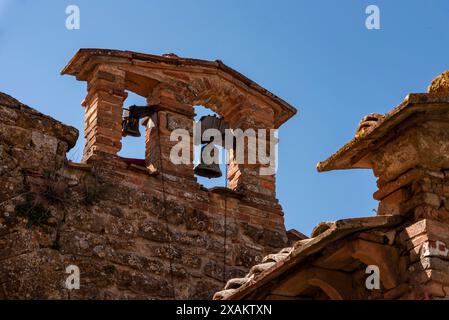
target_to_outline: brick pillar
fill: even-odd
[[[378,215],[403,215],[405,222],[405,228],[400,234],[399,240],[403,246],[407,264],[406,281],[413,289],[407,298],[414,299],[422,299],[444,297],[449,297],[449,243],[449,122],[445,123],[443,114],[437,115],[441,120],[435,121],[423,114],[420,122],[396,134],[393,139],[376,150],[372,159],[374,172],[378,178],[379,190],[374,194],[374,198],[380,201],[378,211]]]
[[[83,156],[83,161],[86,162],[91,156],[102,152],[116,155],[121,149],[122,125],[122,111],[123,103],[127,96],[125,89],[125,72],[113,67],[104,65],[98,65],[92,73],[88,82],[88,93],[82,104],[85,109],[85,127],[84,131],[86,139]]]
[[[374,194],[374,198],[379,201],[378,215],[406,215],[413,214],[415,218],[431,215],[435,218],[442,219],[449,223],[449,217],[438,212],[446,208],[447,185],[447,169],[449,169],[449,136],[446,131],[449,130],[449,123],[445,124],[432,121],[427,122],[423,118],[423,123],[417,124],[398,135],[392,140],[375,151],[372,159],[374,172],[377,177],[379,190]],[[424,207],[434,208],[425,213],[417,209]]]
[[[248,148],[248,141],[245,137],[244,153],[245,163],[236,163],[236,156],[232,150],[231,155],[231,162],[229,166],[228,172],[229,188],[240,191],[246,194],[248,198],[262,205],[274,206],[279,209],[276,198],[275,191],[275,172],[272,174],[264,174],[261,169],[268,166],[259,162],[258,153],[260,146],[260,140],[257,140],[257,146],[254,150]],[[266,132],[266,154],[270,156],[270,147],[269,143],[276,143],[272,138],[270,141],[270,130],[273,122],[271,118],[260,118],[267,116],[262,112],[254,112],[250,109],[246,109],[242,108],[242,111],[234,115],[230,115],[228,121],[232,129],[240,129],[244,131],[248,129],[253,129],[257,137],[259,128]],[[248,152],[255,154],[256,160],[255,164],[249,163],[249,156]],[[274,155],[273,160],[278,161]]]
[[[152,171],[160,171],[161,167],[161,159],[164,172],[190,179],[194,179],[193,166],[193,128],[194,112],[192,106],[179,102],[176,98],[176,90],[166,85],[159,85],[153,92],[151,96],[147,99],[149,105],[157,105],[156,112],[148,122],[146,129],[146,163],[148,168]],[[182,146],[178,143],[183,140],[183,147],[189,148],[190,152],[184,153],[180,163],[174,163],[170,157],[174,146]],[[185,134],[181,136],[175,141],[171,141],[171,135],[173,131],[178,129],[184,130]]]

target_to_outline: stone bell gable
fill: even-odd
[[[0,236],[0,299],[210,299],[228,279],[242,276],[265,255],[288,245],[290,238],[299,236],[285,230],[283,212],[275,194],[275,176],[259,175],[260,164],[247,165],[230,162],[228,170],[229,187],[207,189],[197,182],[191,165],[173,165],[168,155],[174,142],[170,140],[170,132],[178,127],[191,129],[194,115],[193,105],[201,104],[217,112],[233,128],[277,128],[294,115],[295,109],[255,83],[222,63],[182,58],[172,55],[157,56],[125,51],[90,49],[81,49],[63,70],[63,74],[75,75],[78,80],[87,81],[87,95],[83,101],[85,122],[84,135],[86,139],[82,164],[66,160],[66,152],[75,145],[78,131],[42,114],[5,95],[0,94]],[[146,98],[154,113],[145,126],[146,159],[127,159],[118,156],[122,141],[122,118],[128,92],[133,92]],[[80,271],[80,290],[69,290],[66,286],[68,266],[77,266]]]
[[[84,131],[86,142],[84,153],[84,162],[94,155],[102,152],[114,155],[121,149],[121,140],[122,106],[129,90],[145,98],[149,105],[158,107],[158,124],[146,127],[146,166],[154,170],[161,166],[167,172],[193,179],[192,165],[174,165],[169,158],[169,151],[176,142],[170,140],[170,132],[177,128],[184,128],[192,134],[192,125],[194,118],[194,106],[203,105],[220,115],[229,125],[231,129],[248,129],[259,130],[276,129],[297,112],[294,108],[254,82],[221,62],[182,58],[172,54],[160,56],[125,51],[94,49],[81,49],[64,69],[61,73],[75,76],[78,80],[87,82],[87,95],[82,104],[85,109],[85,126]],[[262,176],[258,173],[261,164],[237,164],[232,158],[228,172],[229,187],[234,190],[244,190],[248,193],[262,194],[263,198],[274,197],[275,187],[274,175]],[[158,150],[163,150],[159,158]],[[157,161],[161,156],[162,162]]]

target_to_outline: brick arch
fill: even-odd
[[[213,82],[206,78],[199,79],[193,82],[190,90],[194,89],[196,94],[192,100],[192,104],[200,104],[223,116],[232,128],[245,127],[245,121],[250,125],[262,128],[269,128],[273,127],[274,119],[274,114],[272,110],[262,102],[254,99],[251,95],[223,79],[217,77]],[[210,88],[205,85],[210,83]]]
[[[316,287],[320,289],[332,300],[337,300],[350,299],[352,292],[352,278],[346,273],[333,270],[316,267],[310,267],[299,271],[287,278],[275,288],[271,292],[271,294],[290,297],[300,296],[305,291],[311,287]]]
[[[359,260],[366,265],[374,265],[378,267],[380,272],[380,281],[386,289],[391,289],[395,287],[399,284],[399,256],[397,252],[393,247],[359,239],[351,243],[352,257]]]
[[[224,118],[229,125],[231,129],[272,129],[274,125],[274,113],[270,108],[234,84],[218,75],[197,75],[188,77],[184,74],[175,74],[171,72],[168,76],[158,76],[159,85],[155,86],[148,99],[149,104],[172,105],[179,109],[192,113],[191,120],[193,120],[193,106],[201,105],[213,111]],[[268,199],[275,199],[274,176],[267,176],[259,177],[259,164],[237,164],[232,151],[229,156],[231,161],[228,168],[228,188],[246,193],[254,193],[259,194]],[[278,210],[277,206],[272,206],[273,210]]]
[[[155,103],[159,102],[158,95],[172,95],[178,103],[191,106],[202,105],[210,109],[225,118],[231,126],[236,128],[243,124],[240,115],[246,114],[248,121],[266,127],[273,127],[274,119],[274,111],[262,101],[254,98],[250,93],[218,75],[197,75],[192,78],[187,78],[182,74],[176,74],[170,73],[170,77],[157,77],[158,85],[153,88],[153,92],[149,96],[149,101]]]
[[[307,282],[311,285],[318,287],[332,300],[344,300],[344,296],[349,296],[347,295],[351,292],[345,292],[340,288],[338,288],[332,283],[323,279],[317,278],[312,278]]]

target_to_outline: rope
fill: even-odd
[[[226,260],[227,252],[226,248],[227,242],[227,195],[225,192],[224,203],[224,237],[223,258],[223,281],[225,285],[227,281],[226,270]],[[228,162],[227,164],[228,156],[226,146],[224,147],[225,161],[225,188],[228,188]],[[222,80],[220,76],[219,81],[219,87],[222,88],[222,83],[221,85]]]
[[[168,219],[166,203],[166,194],[165,187],[164,174],[162,156],[161,140],[160,131],[160,120],[159,113],[157,110],[156,114],[157,118],[157,125],[156,123],[157,129],[158,140],[159,156],[159,160],[161,176],[161,182],[163,201],[163,207],[166,232],[168,237],[169,254],[169,258],[170,278],[172,289],[172,298],[176,301],[176,296],[174,276],[173,263],[173,252],[171,235],[169,227],[169,223]]]
[[[226,285],[227,276],[226,278],[226,257],[227,253],[226,249],[227,241],[227,195],[225,192],[224,205],[224,244],[223,265],[223,281]],[[228,188],[228,177],[227,179],[228,171],[228,167],[227,160],[226,162],[225,177],[225,187]],[[225,151],[225,155],[226,157],[228,155],[226,153],[226,149],[224,149]]]

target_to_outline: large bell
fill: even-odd
[[[214,115],[208,115],[206,116],[202,116],[199,122],[200,122],[201,128],[200,136],[203,137],[205,131],[209,129],[215,129],[221,132],[223,141],[224,141],[225,137],[225,129],[229,129],[229,125],[225,122],[223,118],[218,117]],[[201,140],[201,143],[209,143],[209,141],[207,141]]]
[[[210,164],[206,164],[203,158],[203,154],[204,148],[207,146],[203,146],[201,152],[201,161],[194,169],[194,173],[199,176],[205,177],[210,179],[213,178],[218,178],[222,176],[222,173],[218,163],[214,162]],[[218,155],[218,149],[214,146],[212,153],[212,155]]]

